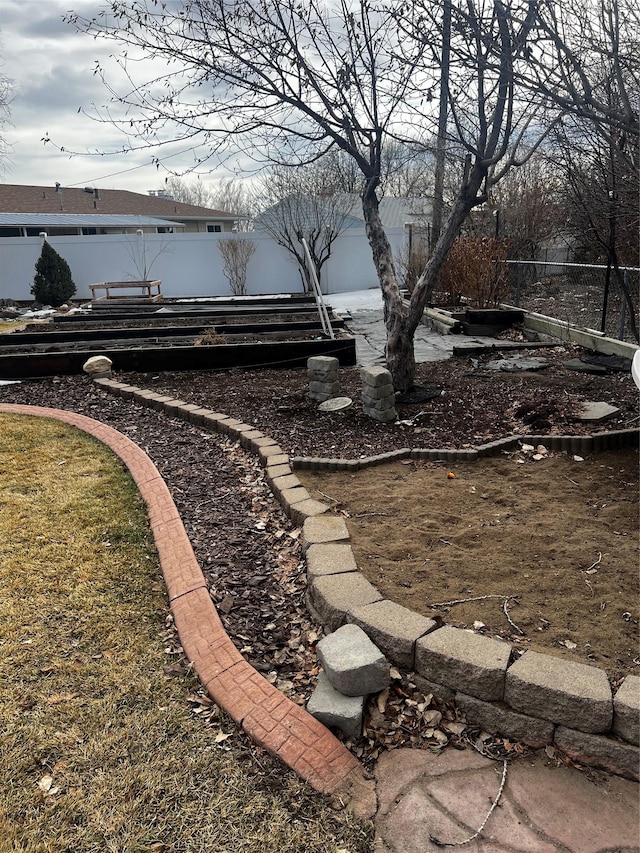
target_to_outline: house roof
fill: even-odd
[[[97,214],[67,214],[63,213],[51,214],[23,213],[0,213],[0,227],[9,227],[13,226],[22,227],[68,227],[79,228],[83,227],[110,228],[126,227],[130,228],[153,227],[173,227],[183,224],[172,220],[146,216]]]
[[[421,223],[426,219],[431,219],[432,213],[432,199],[428,198],[390,197],[385,196],[380,200],[379,211],[383,226],[388,227],[403,227],[408,224]],[[364,222],[361,198],[357,194],[342,193],[339,198],[350,216]]]
[[[405,198],[383,197],[378,205],[383,227],[401,228],[409,224],[423,224],[432,217],[432,198]],[[310,223],[316,223],[319,219],[317,209],[323,206],[322,198],[308,202],[308,211],[305,207],[305,201],[310,197],[294,194],[263,211],[256,219],[256,224],[268,224],[269,220],[278,221],[278,211],[285,204],[290,216],[294,221],[307,219]],[[345,218],[341,223],[341,228],[345,229],[364,226],[364,215],[360,196],[356,194],[341,193],[331,197],[331,203],[326,205],[328,210],[341,211]]]
[[[156,196],[145,195],[124,190],[107,190],[90,187],[84,188],[39,186],[0,184],[0,212],[10,213],[61,214],[93,214],[147,216],[164,218],[172,220],[214,219],[236,221],[239,215],[183,203]]]

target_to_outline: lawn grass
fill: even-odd
[[[200,688],[194,676],[180,664],[155,550],[141,499],[120,462],[98,441],[57,421],[0,414],[0,851],[27,851],[35,853],[241,853],[247,851],[362,853],[370,848],[370,826],[330,808],[328,802],[244,738],[224,715],[190,699]]]

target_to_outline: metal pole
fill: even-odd
[[[335,339],[335,334],[331,325],[321,289],[316,273],[315,266],[312,261],[308,246],[305,238],[301,236],[300,240],[304,249],[309,267],[311,280],[323,330],[331,339]]]
[[[619,325],[618,332],[618,339],[624,340],[624,335],[626,320],[626,309],[627,305],[625,295],[626,294],[622,293],[620,294],[621,300],[621,304]],[[629,284],[628,271],[624,270],[624,279],[627,292],[629,291]]]

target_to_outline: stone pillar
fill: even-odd
[[[338,372],[339,362],[338,358],[325,356],[312,356],[307,361],[307,372],[309,383],[308,397],[319,402],[323,402],[338,396],[340,392],[340,385],[338,379]]]
[[[381,367],[366,367],[361,369],[362,389],[362,400],[363,410],[366,415],[374,419],[385,423],[395,421],[397,417],[395,406],[395,394],[390,372],[386,369]]]

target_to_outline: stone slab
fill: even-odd
[[[283,452],[282,448],[276,444],[272,444],[258,447],[257,452],[258,457],[264,466],[268,466],[277,464],[286,464],[288,457]],[[285,462],[283,463],[281,457],[285,457]]]
[[[596,375],[606,375],[608,372],[606,368],[598,365],[585,363],[578,358],[574,358],[567,361],[563,362],[563,366],[568,369],[573,371]]]
[[[339,358],[328,356],[312,356],[307,359],[307,370],[323,372],[331,370],[337,370],[339,366]]]
[[[414,672],[410,674],[410,679],[425,696],[432,695],[442,702],[453,702],[455,699],[455,691],[441,684],[425,678]]]
[[[327,394],[329,397],[338,396],[340,389],[340,383],[337,381],[321,381],[313,380],[309,382],[309,396],[320,394]]]
[[[359,738],[362,732],[362,721],[366,696],[345,696],[333,688],[326,674],[322,671],[318,677],[317,685],[307,704],[307,711],[326,726],[338,728],[350,739],[355,740]]]
[[[372,409],[368,409],[364,412],[367,416],[377,421],[385,423],[396,421],[397,415],[395,408],[391,408],[384,411],[379,411]]]
[[[380,398],[371,398],[364,394],[362,396],[362,405],[366,414],[370,414],[372,411],[379,412],[383,412],[391,409],[395,409],[395,395],[390,395]]]
[[[291,519],[296,526],[302,526],[308,518],[320,516],[326,513],[330,510],[330,506],[314,499],[310,498],[301,502],[289,505],[289,514]]]
[[[510,644],[450,626],[445,626],[416,641],[415,671],[424,677],[454,689],[487,701],[503,700],[505,677],[511,651]]]
[[[307,372],[307,377],[308,381],[329,382],[334,382],[338,381],[339,374],[337,369],[325,371],[309,370]]]
[[[598,668],[527,650],[507,671],[505,687],[505,700],[515,710],[586,732],[603,732],[610,729],[613,715],[613,701],[610,686],[605,672]]]
[[[391,373],[386,368],[375,366],[370,367],[363,367],[360,372],[362,384],[367,386],[376,387],[389,384],[392,384]]]
[[[421,637],[437,628],[435,620],[425,617],[394,602],[385,599],[356,609],[349,615],[348,620],[363,629],[370,638],[391,661],[398,666],[410,670],[414,665],[415,642]]]
[[[539,748],[552,743],[555,728],[553,723],[515,712],[504,703],[485,702],[472,696],[458,692],[455,697],[456,706],[466,715],[467,721],[480,726],[486,731],[493,734],[499,734],[522,742],[534,748]]]
[[[289,473],[282,476],[276,477],[271,480],[271,488],[278,491],[282,491],[302,486],[301,482],[294,474]]]
[[[562,726],[558,726],[555,732],[554,743],[571,758],[578,763],[597,767],[620,776],[636,781],[640,781],[640,748],[631,744],[619,741],[611,737],[579,731]]]
[[[333,516],[324,515],[317,518],[310,518],[305,521],[303,527],[303,543],[306,548],[314,544],[345,541],[350,539],[349,532],[344,519]]]
[[[291,507],[296,504],[299,504],[306,500],[310,500],[310,496],[307,490],[303,487],[299,486],[277,492],[275,494],[278,500],[282,506],[286,514],[291,518]]]
[[[322,576],[314,579],[309,588],[309,595],[313,608],[320,616],[323,625],[333,631],[345,624],[350,613],[360,607],[381,600],[382,596],[376,588],[359,572],[352,572],[343,574]]]
[[[577,415],[577,420],[588,421],[594,421],[605,420],[620,412],[619,408],[602,401],[590,401],[582,404],[581,412]]]
[[[364,696],[384,690],[390,683],[390,665],[385,656],[360,627],[354,624],[345,624],[321,640],[317,645],[317,654],[329,681],[334,689],[346,696]]]
[[[640,677],[631,675],[625,678],[614,697],[613,733],[636,746],[640,746]]]
[[[395,393],[393,384],[389,383],[384,385],[376,386],[363,385],[361,393],[363,399],[370,399],[374,400],[381,399],[388,397],[392,397],[395,401]]]
[[[280,465],[271,465],[266,468],[265,475],[268,483],[272,483],[277,478],[287,476],[293,473],[290,465],[284,464]]]
[[[484,364],[482,368],[496,371],[507,372],[537,371],[549,367],[549,362],[544,359],[532,357],[514,357],[510,358],[506,358],[490,361]]]
[[[332,543],[315,544],[311,545],[306,552],[307,574],[310,581],[320,576],[327,575],[339,574],[358,570],[352,548],[347,544]]]

